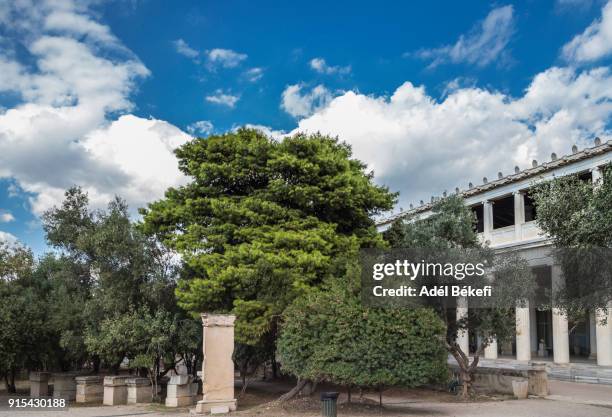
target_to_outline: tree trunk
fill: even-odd
[[[295,387],[293,388],[288,392],[279,397],[278,401],[284,402],[289,400],[295,397],[303,388],[309,381],[307,380],[298,380],[298,381]]]
[[[382,397],[382,387],[380,387],[378,388],[379,394],[379,405],[382,409],[383,404]]]
[[[460,377],[462,384],[462,398],[466,400],[470,394],[471,396],[472,390],[473,377],[479,362],[479,358],[483,353],[488,343],[484,342],[478,348],[474,355],[472,363],[470,364],[468,355],[462,351],[456,342],[450,343],[447,342],[446,345],[448,350],[456,360],[458,364]]]
[[[351,403],[351,388],[349,385],[347,388],[347,402],[350,403]]]

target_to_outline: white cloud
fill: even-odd
[[[318,58],[313,58],[310,62],[310,67],[318,73],[331,75],[334,74],[347,74],[351,72],[351,65],[345,66],[334,66],[328,65],[325,59],[317,57]]]
[[[321,85],[316,86],[309,92],[303,93],[304,85],[302,84],[295,84],[293,85],[289,85],[283,92],[281,98],[281,108],[294,117],[302,117],[309,116],[316,111],[325,107],[332,99],[332,94],[325,86]]]
[[[9,212],[0,210],[0,222],[2,222],[7,223],[15,220],[15,217]]]
[[[4,242],[7,243],[12,246],[18,243],[18,238],[10,233],[6,232],[0,230],[0,242]]]
[[[177,53],[178,53],[192,59],[198,57],[199,53],[199,52],[191,47],[182,39],[178,39],[174,41],[173,40],[173,44]]]
[[[217,89],[214,94],[206,96],[205,100],[212,103],[226,106],[232,108],[234,108],[237,102],[239,101],[240,97],[239,95],[235,95],[225,92],[221,89]]]
[[[408,56],[414,55],[425,60],[431,60],[430,68],[449,62],[454,63],[466,63],[481,66],[485,66],[492,63],[502,57],[514,31],[513,5],[509,5],[493,9],[484,20],[474,27],[469,34],[460,36],[456,43],[432,49],[423,49],[413,54],[409,52]]]
[[[521,97],[512,97],[502,93],[473,87],[457,87],[440,101],[428,95],[424,88],[407,82],[397,88],[391,97],[366,95],[349,91],[335,98],[326,106],[300,121],[295,131],[320,132],[336,136],[352,145],[355,157],[364,161],[374,170],[377,182],[388,185],[394,191],[400,191],[400,205],[406,208],[408,203],[429,199],[430,195],[458,187],[465,189],[469,181],[478,184],[484,176],[495,178],[498,171],[512,173],[516,164],[522,168],[529,167],[532,159],[548,161],[552,152],[562,155],[569,152],[573,143],[583,147],[597,135],[603,139],[612,138],[608,125],[612,116],[612,71],[608,68],[598,68],[579,73],[569,68],[552,68],[537,75]]]
[[[202,121],[197,121],[187,126],[187,130],[190,134],[194,136],[199,135],[206,135],[212,132],[214,127],[211,121],[204,120],[200,120]]]
[[[288,135],[288,133],[284,131],[280,130],[276,130],[268,126],[256,124],[247,124],[243,127],[245,127],[258,130],[267,136],[276,140],[280,140],[284,137]],[[234,130],[238,129],[236,127]]]
[[[603,8],[601,18],[593,22],[583,33],[576,36],[562,48],[562,56],[568,61],[578,63],[593,61],[606,57],[612,54],[612,1],[609,1]]]
[[[264,75],[264,71],[262,68],[258,67],[254,67],[254,68],[249,69],[244,72],[244,75],[247,80],[251,82],[256,82],[260,80],[263,76]]]
[[[245,54],[241,53],[228,49],[215,48],[211,50],[206,51],[208,59],[209,68],[213,69],[219,66],[225,68],[233,68],[238,66],[242,61],[246,60],[248,56]]]
[[[188,135],[168,123],[153,119],[145,119],[125,114],[135,108],[130,96],[139,80],[149,75],[148,69],[112,35],[109,28],[96,21],[87,3],[49,0],[30,4],[25,1],[9,3],[8,13],[0,16],[0,24],[7,34],[20,41],[27,65],[23,65],[9,48],[0,49],[0,70],[9,69],[0,79],[0,91],[12,91],[18,95],[20,101],[11,108],[0,110],[0,178],[11,178],[13,189],[31,194],[30,203],[34,213],[39,214],[62,200],[64,189],[76,184],[87,190],[94,205],[101,206],[116,194],[125,197],[133,210],[151,200],[163,196],[166,187],[182,183],[184,178],[178,169],[173,153],[174,148],[189,139]]]

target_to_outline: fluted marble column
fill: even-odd
[[[601,320],[606,318],[606,311],[598,308],[596,315],[596,336],[597,340],[596,344],[597,354],[597,364],[601,366],[612,366],[612,303],[609,303],[607,310],[607,321],[604,325]]]
[[[568,322],[567,315],[562,311],[557,308],[552,308],[552,315],[553,339],[553,357],[554,363],[561,364],[567,364],[570,362],[569,351],[569,341]],[[557,265],[552,265],[551,271],[552,275],[552,281],[553,289],[561,285],[563,279],[562,274],[561,267]]]
[[[527,361],[531,360],[531,345],[530,322],[529,304],[527,301],[516,308],[516,359],[520,361]]]
[[[467,355],[469,355],[469,337],[467,328],[466,330],[459,331],[457,335],[457,342],[462,351]],[[457,322],[463,318],[468,316],[468,306],[466,298],[461,298],[457,300],[456,316]]]

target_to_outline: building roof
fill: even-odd
[[[458,195],[463,198],[471,197],[486,192],[504,185],[516,182],[543,174],[557,168],[612,151],[612,140],[601,143],[600,138],[595,138],[595,146],[578,151],[576,146],[572,147],[573,153],[558,158],[554,152],[551,156],[551,161],[540,164],[538,164],[536,160],[532,161],[532,167],[524,170],[515,167],[515,173],[510,175],[504,176],[499,173],[498,178],[492,181],[487,181],[486,176],[483,180],[483,184],[472,186],[466,190],[458,191]],[[385,225],[393,222],[397,219],[429,211],[438,199],[432,197],[432,201],[411,209],[402,211],[380,220],[376,222],[377,226]]]

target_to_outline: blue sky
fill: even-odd
[[[298,131],[319,131],[335,135],[351,144],[357,157],[367,162],[377,181],[402,194],[397,209],[481,179],[530,165],[532,159],[545,160],[553,152],[563,155],[575,144],[588,147],[596,135],[609,140],[612,109],[612,2],[581,0],[490,2],[341,2],[153,1],[26,0],[0,3],[0,238],[22,241],[40,253],[46,248],[38,215],[61,201],[62,191],[75,183],[88,190],[94,207],[101,207],[116,193],[127,199],[133,210],[162,196],[165,189],[187,181],[178,171],[171,151],[192,136],[223,132],[249,123],[276,137]]]

